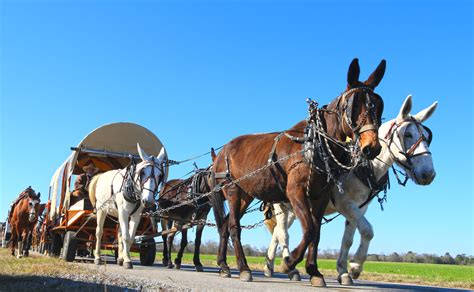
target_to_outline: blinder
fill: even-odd
[[[346,122],[350,127],[352,132],[359,135],[364,132],[372,130],[377,131],[380,123],[379,119],[374,111],[375,106],[371,101],[369,92],[373,92],[372,88],[364,87],[358,87],[350,90],[340,97],[346,101],[343,107],[343,111],[345,116]],[[366,101],[366,111],[364,115],[364,119],[361,125],[354,124],[352,120],[353,109],[355,93],[359,91],[364,91],[366,94],[365,103]],[[374,124],[363,125],[366,121],[369,114],[372,118]]]

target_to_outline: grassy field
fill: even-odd
[[[453,287],[474,289],[474,266],[445,265],[431,264],[401,263],[381,262],[366,262],[364,266],[364,270],[359,279],[366,280],[405,283],[446,287]],[[337,277],[336,266],[336,260],[321,259],[317,261],[323,275]],[[248,256],[247,261],[251,268],[255,270],[263,270],[265,259],[262,257],[256,257]],[[216,266],[216,255],[201,255],[201,261],[206,266]],[[185,254],[183,258],[184,263],[192,264],[192,254]],[[236,267],[235,256],[228,256],[228,264],[232,267]],[[281,263],[281,259],[277,257],[274,268],[278,271]],[[304,265],[304,261],[298,265],[299,272],[305,272]],[[158,254],[157,261],[161,263],[161,254]]]

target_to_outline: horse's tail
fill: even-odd
[[[95,207],[96,203],[96,189],[98,181],[101,175],[102,174],[96,174],[92,179],[89,185],[88,190],[89,194],[89,198],[93,207]]]
[[[277,223],[276,224],[276,220],[274,216],[269,219],[266,219],[264,222],[265,225],[270,233],[273,234]]]
[[[222,191],[218,191],[209,196],[209,198],[213,211],[216,222],[219,232],[221,232],[222,226],[223,226],[226,214],[224,202],[225,202],[225,199],[223,194]]]

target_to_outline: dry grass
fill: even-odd
[[[0,276],[44,276],[59,277],[66,272],[70,274],[83,274],[88,275],[92,274],[92,271],[78,264],[72,263],[68,263],[57,258],[54,258],[36,255],[32,255],[19,259],[10,255],[10,249],[0,249],[0,262],[2,263],[0,266]]]

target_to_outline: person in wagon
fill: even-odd
[[[74,184],[74,190],[72,193],[73,198],[74,196],[75,201],[79,201],[79,200],[84,198],[88,198],[88,188],[93,176],[100,170],[94,165],[92,161],[91,161],[85,165],[82,169],[84,173],[78,176]]]

